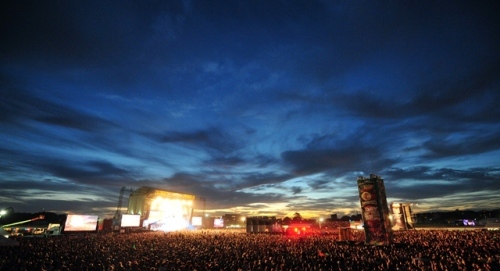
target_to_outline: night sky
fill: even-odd
[[[292,216],[297,211],[305,217],[354,214],[361,211],[356,182],[358,176],[378,175],[384,179],[388,202],[415,202],[414,212],[463,209],[481,210],[498,208],[500,200],[500,27],[497,1],[106,1],[1,1],[0,9],[0,208],[13,207],[16,212],[52,211],[58,213],[95,214],[112,217],[116,209],[120,188],[147,186],[195,195],[206,199],[206,211],[215,215],[237,212],[246,215]]]

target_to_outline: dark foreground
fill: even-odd
[[[299,237],[234,233],[227,232],[223,233],[203,232],[119,234],[76,236],[65,236],[46,238],[19,238],[20,245],[15,247],[0,247],[0,270],[144,270],[179,270],[184,271],[201,270],[265,270],[269,271],[288,270],[433,270],[500,270],[500,231],[430,231],[420,230],[416,231],[395,232],[395,245],[375,247],[360,244],[338,242],[335,235]]]

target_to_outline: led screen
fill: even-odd
[[[123,214],[122,217],[121,223],[121,227],[139,227],[140,225],[140,215]]]
[[[192,217],[192,225],[195,226],[202,226],[202,217]]]
[[[95,231],[97,230],[98,220],[98,216],[90,215],[70,215],[72,214],[68,215],[65,224],[64,230],[65,232],[74,231]]]
[[[224,220],[221,218],[216,218],[218,219],[214,219],[214,227],[219,228],[224,227]]]

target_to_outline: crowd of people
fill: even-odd
[[[478,270],[487,271],[500,270],[500,231],[450,231],[440,230],[433,231],[415,230],[394,232],[393,244],[385,246],[373,246],[358,242],[339,241],[337,235],[325,235],[295,236],[264,234],[249,234],[241,232],[195,230],[171,233],[91,234],[42,238],[19,238],[19,246],[11,247],[0,247],[0,270],[68,270],[131,271],[135,270],[150,271],[202,271],[207,270],[256,271],[359,270]]]

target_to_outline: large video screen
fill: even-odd
[[[78,231],[95,231],[97,230],[98,220],[98,216],[92,215],[80,215],[68,214],[67,217],[65,224],[64,230],[65,232]]]
[[[202,217],[198,217],[198,216],[196,217],[192,217],[192,225],[195,226],[202,226]]]
[[[140,215],[124,214],[122,216],[121,223],[121,227],[139,227],[140,225]]]
[[[216,228],[220,228],[224,227],[224,222],[223,218],[218,218],[214,219],[214,227]]]

